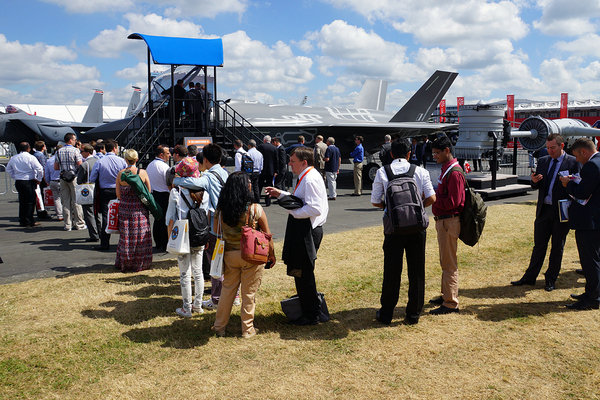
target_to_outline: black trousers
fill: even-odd
[[[317,292],[314,271],[314,266],[305,268],[303,267],[301,277],[295,277],[295,284],[298,296],[300,300],[303,317],[312,322],[318,320],[319,310],[319,300]],[[312,234],[315,247],[315,250],[318,251],[323,237],[323,228],[320,226],[312,230]]]
[[[275,176],[274,183],[274,187],[275,187],[281,190],[284,190],[284,181],[286,173],[286,170],[283,170]]]
[[[425,282],[425,254],[426,230],[418,233],[403,235],[385,235],[383,247],[384,255],[384,267],[382,288],[380,318],[385,321],[391,321],[393,317],[393,312],[399,297],[404,252],[406,252],[408,282],[409,286],[408,293],[408,301],[406,309],[406,315],[418,318],[424,304]]]
[[[165,250],[168,242],[168,232],[167,227],[165,221],[165,216],[167,211],[169,198],[169,192],[162,192],[152,191],[153,196],[162,209],[163,213],[161,219],[154,219],[153,228],[153,236],[156,247]]]
[[[253,173],[249,175],[251,181],[253,196],[253,202],[255,203],[259,203],[260,198],[259,179],[259,173],[257,172],[253,172]]]
[[[548,268],[545,274],[546,281],[555,282],[560,272],[565,242],[569,231],[569,227],[568,222],[561,223],[558,214],[558,210],[550,205],[542,205],[541,211],[534,223],[534,246],[531,257],[529,266],[523,277],[528,280],[535,280],[539,274],[543,265],[547,251],[548,243],[551,238],[551,248]]]
[[[27,226],[35,223],[34,216],[34,211],[36,207],[36,196],[35,191],[37,184],[35,180],[15,180],[15,187],[18,193],[19,207],[19,222],[20,226]]]
[[[585,295],[590,302],[597,304],[600,302],[600,230],[576,230],[575,234],[577,246],[581,264],[586,281],[585,286]]]
[[[273,185],[273,180],[274,176],[272,175],[261,174],[259,176],[259,196],[261,192],[262,194],[262,189]],[[265,205],[270,207],[271,203],[271,196],[265,194]]]
[[[108,205],[111,200],[117,199],[116,192],[115,188],[109,188],[105,189],[99,189],[99,204],[100,208],[99,210],[102,214],[102,226],[100,234],[101,246],[106,247],[110,247],[110,236],[112,235],[106,233],[106,229],[108,220]]]

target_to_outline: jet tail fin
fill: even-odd
[[[356,99],[354,106],[355,109],[367,109],[384,111],[388,82],[381,80],[367,79],[364,84],[359,94]]]
[[[458,75],[458,73],[437,70],[394,116],[389,122],[427,122],[427,121]]]
[[[103,90],[95,90],[94,94],[86,112],[82,120],[82,123],[103,123]]]
[[[141,92],[141,88],[134,86],[133,87],[134,90],[131,99],[126,112],[125,116],[128,117],[132,116],[134,112],[137,108],[140,102]]]

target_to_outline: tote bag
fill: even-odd
[[[213,253],[211,263],[210,273],[211,277],[215,279],[219,279],[223,274],[223,261],[225,241],[222,237],[221,228],[221,217],[219,213],[218,227],[216,231],[218,235],[217,239]]]
[[[107,234],[120,234],[119,227],[119,220],[118,213],[120,201],[118,199],[114,199],[109,201],[108,208],[108,214],[106,230],[105,230]]]
[[[46,187],[45,189],[44,187],[44,203],[45,207],[55,207],[54,198],[50,187]]]
[[[76,203],[80,205],[90,205],[94,204],[94,195],[95,183],[89,183],[89,164],[88,167],[88,183],[78,184],[75,185],[76,195]]]
[[[39,186],[37,186],[35,190],[36,198],[36,210],[39,211],[45,211],[44,202]]]
[[[184,255],[190,253],[189,230],[189,224],[187,219],[181,219],[181,209],[180,204],[182,193],[180,188],[177,206],[178,210],[178,220],[174,222],[168,242],[166,250],[170,253],[176,255]]]

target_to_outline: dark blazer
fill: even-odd
[[[579,184],[572,181],[567,184],[566,191],[578,199],[589,199],[588,203],[584,206],[573,200],[569,210],[569,224],[571,229],[582,230],[600,230],[600,154],[596,153],[597,154],[582,166],[580,174],[582,179]]]
[[[279,156],[278,151],[276,147],[270,143],[263,143],[256,148],[263,156],[263,168],[261,174],[269,176],[272,176],[279,172],[278,169],[278,162]]]
[[[279,174],[283,174],[286,170],[287,166],[287,155],[285,147],[281,145],[277,148],[278,154],[278,169],[277,173]]]
[[[540,174],[544,176],[537,184],[531,183],[531,186],[538,189],[538,199],[536,213],[536,218],[540,214],[544,201],[544,197],[546,185],[551,181],[547,175],[550,166],[553,159],[549,156],[540,157],[536,170],[536,174]],[[558,200],[568,199],[569,197],[567,191],[562,185],[559,179],[557,178],[554,183],[552,194],[552,206],[558,216]],[[580,171],[580,165],[572,155],[565,154],[565,157],[558,171],[553,172],[557,175],[561,171],[569,171],[570,176],[571,175]]]

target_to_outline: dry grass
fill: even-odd
[[[262,332],[251,340],[241,339],[239,314],[233,314],[227,338],[219,339],[209,333],[215,316],[211,311],[187,321],[176,316],[173,310],[181,305],[176,262],[155,263],[154,270],[126,275],[111,270],[0,286],[0,398],[171,399],[265,399],[393,398],[422,399],[444,398],[481,399],[599,398],[600,389],[600,313],[596,311],[572,312],[565,309],[569,294],[582,292],[583,281],[573,272],[579,265],[573,234],[569,236],[557,291],[545,293],[540,281],[535,289],[510,286],[509,281],[520,278],[528,262],[532,244],[533,204],[497,206],[490,208],[485,237],[477,248],[459,247],[461,314],[435,317],[424,314],[418,326],[401,326],[407,294],[405,281],[392,327],[379,326],[373,319],[379,300],[382,271],[382,228],[373,228],[326,236],[318,256],[317,285],[325,293],[333,321],[313,327],[287,326],[278,301],[294,293],[293,284],[282,265],[265,272],[258,298],[256,325]],[[438,295],[440,278],[435,231],[431,227],[427,239],[427,298]]]

